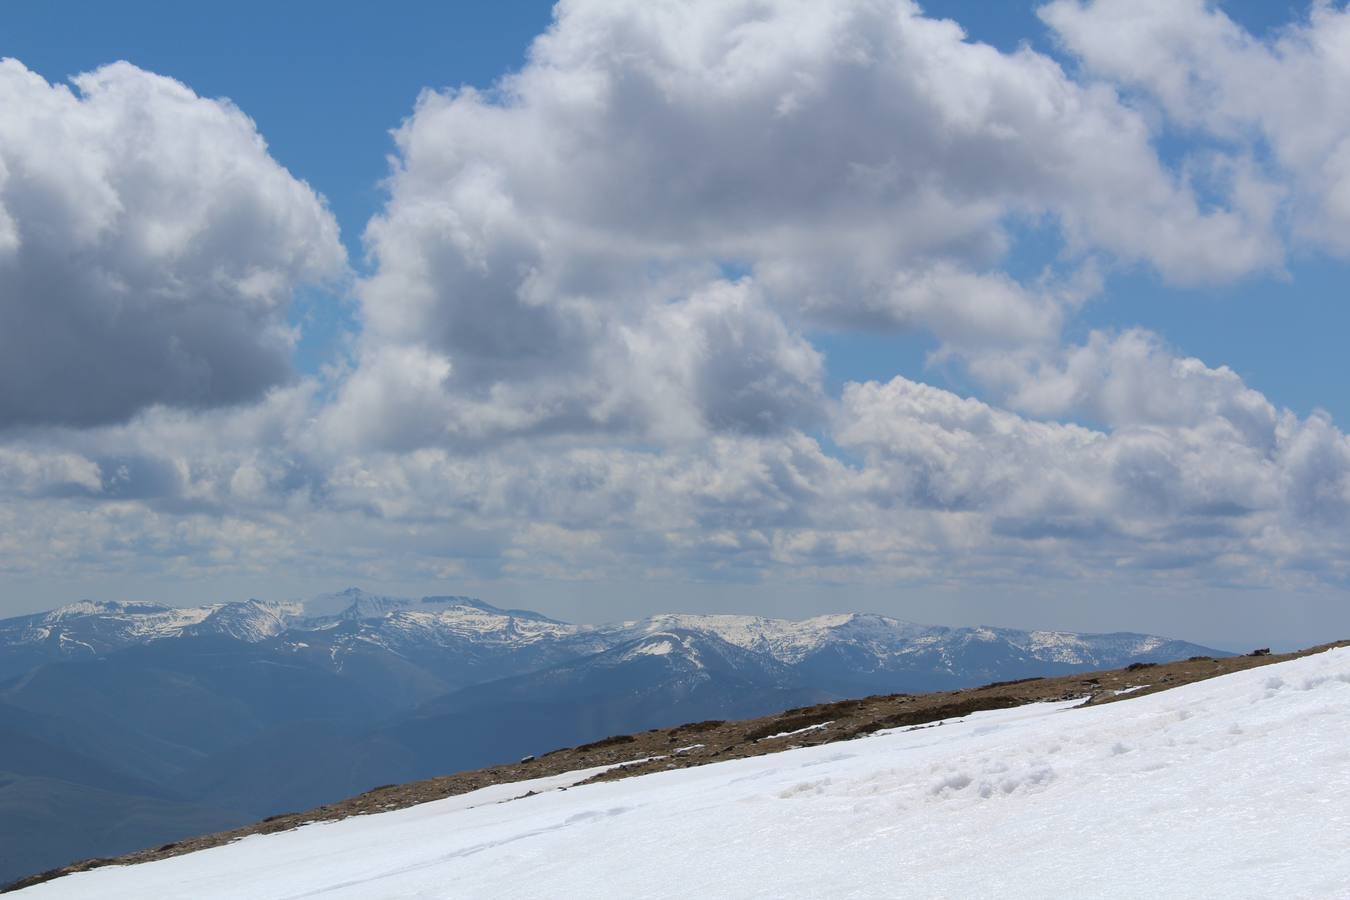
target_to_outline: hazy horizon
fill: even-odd
[[[430,596],[465,595],[498,607],[526,609],[575,624],[601,624],[664,614],[750,615],[799,620],[822,615],[852,613],[878,614],[924,625],[955,627],[990,627],[1087,633],[1129,632],[1155,634],[1237,653],[1268,646],[1279,652],[1331,642],[1350,632],[1350,619],[1343,620],[1338,609],[1317,606],[1306,598],[1283,598],[1286,615],[1280,622],[1260,620],[1260,611],[1270,606],[1272,598],[1253,595],[1226,626],[1206,617],[1204,608],[1178,604],[1176,598],[1153,598],[1111,608],[1078,602],[1078,597],[1020,595],[998,610],[979,597],[938,592],[926,597],[897,598],[844,586],[826,592],[816,588],[749,598],[714,587],[676,584],[633,586],[630,593],[597,605],[581,585],[560,585],[557,591],[535,585],[523,588],[497,583],[474,586],[456,583],[396,585],[388,588],[349,584],[283,593],[263,590],[195,597],[170,591],[133,592],[114,597],[85,594],[29,605],[5,616],[43,612],[80,601],[155,602],[170,606],[202,606],[254,599],[275,602],[306,601],[354,587],[368,594],[414,599]],[[1232,598],[1225,596],[1208,601],[1232,611]]]

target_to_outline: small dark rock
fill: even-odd
[[[1035,676],[1026,678],[992,682],[984,685],[979,689],[990,689],[1015,685],[1036,681],[1044,680],[1044,676]]]
[[[584,752],[629,743],[633,743],[636,739],[631,735],[623,734],[625,735],[614,735],[589,743],[577,746],[575,750],[579,752]]]

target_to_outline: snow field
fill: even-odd
[[[495,897],[927,897],[1350,896],[1350,649],[1340,649],[1114,704],[1074,709],[1072,703],[1040,704],[846,742],[501,801],[507,797],[575,782],[588,773],[498,787],[405,810],[310,826],[156,863],[80,874],[31,888],[22,897],[360,898]]]

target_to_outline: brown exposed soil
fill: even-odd
[[[1123,701],[1205,679],[1305,656],[1350,643],[1344,641],[1286,654],[1272,654],[1267,650],[1226,658],[1194,657],[1185,661],[1161,664],[1134,664],[1122,669],[994,683],[977,688],[915,695],[907,694],[878,695],[787,710],[778,714],[742,721],[709,720],[629,735],[617,735],[510,764],[452,774],[423,781],[378,787],[352,798],[306,811],[271,816],[250,826],[187,839],[114,858],[89,859],[22,879],[0,890],[13,891],[65,875],[105,866],[147,862],[219,846],[249,835],[290,830],[311,823],[399,809],[495,785],[550,776],[598,766],[616,766],[584,783],[610,780],[857,738],[885,729],[922,726],[984,710],[1004,709],[1032,703],[1084,698],[1084,706]]]

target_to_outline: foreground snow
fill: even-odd
[[[1350,893],[1350,652],[1349,648],[1245,672],[1122,703],[1079,709],[1055,703],[983,714],[933,727],[562,791],[568,777],[498,787],[405,810],[307,827],[152,864],[90,872],[34,887],[21,896],[124,898],[468,897],[793,896],[1344,896]],[[534,788],[537,796],[500,802]]]

